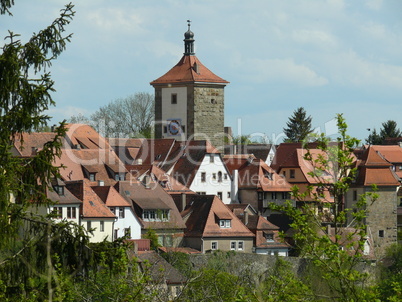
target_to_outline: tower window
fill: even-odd
[[[176,93],[172,93],[171,96],[171,104],[177,104],[177,94]]]

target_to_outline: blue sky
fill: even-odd
[[[58,91],[52,95],[57,105],[49,111],[54,123],[79,113],[89,115],[100,107],[115,99],[127,96],[136,92],[154,92],[148,83],[162,75],[177,63],[183,54],[183,35],[187,28],[186,19],[192,20],[196,54],[203,64],[230,83],[225,89],[225,125],[232,126],[235,134],[250,134],[263,133],[274,142],[280,143],[282,130],[295,109],[302,106],[313,119],[313,125],[330,134],[334,131],[330,122],[337,113],[344,113],[352,135],[362,139],[368,136],[367,128],[380,128],[382,122],[392,119],[402,128],[401,108],[402,84],[402,1],[396,0],[320,0],[247,0],[205,0],[201,1],[159,0],[121,0],[117,1],[86,0],[75,2],[76,15],[66,31],[74,33],[72,41],[50,69]],[[12,10],[14,17],[0,16],[0,34],[5,38],[8,29],[21,34],[24,42],[30,35],[51,23],[66,2],[58,0],[17,0]]]

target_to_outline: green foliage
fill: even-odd
[[[312,120],[311,116],[307,116],[305,109],[302,107],[300,107],[295,110],[287,123],[287,127],[283,129],[286,136],[285,142],[302,142],[306,140],[313,130],[311,124]]]
[[[193,272],[192,268],[193,268],[189,255],[184,253],[178,252],[167,252],[169,253],[165,253],[161,254],[162,257],[181,273],[186,277],[188,278],[192,276]]]
[[[401,137],[402,134],[399,128],[397,128],[397,124],[396,122],[392,120],[385,121],[387,122],[382,123],[382,128],[380,129],[380,133],[377,133],[376,129],[374,128],[373,132],[370,134],[366,140],[367,143],[373,145],[380,145],[385,143],[385,139],[388,138],[394,138]]]
[[[382,267],[380,275],[380,281],[376,288],[382,301],[400,301],[402,298],[402,246],[397,244],[391,246],[387,249],[386,256],[382,262]]]
[[[339,136],[336,143],[331,143],[323,134],[319,136],[317,141],[320,152],[313,154],[308,148],[304,159],[312,165],[313,169],[309,174],[315,179],[317,187],[328,191],[334,198],[333,205],[325,201],[322,193],[313,190],[313,186],[309,187],[306,192],[301,193],[296,186],[293,190],[293,197],[300,202],[306,201],[298,208],[294,208],[290,202],[283,206],[272,205],[272,210],[281,210],[292,219],[291,227],[296,231],[293,237],[295,244],[302,256],[310,261],[316,272],[320,272],[320,277],[322,281],[320,288],[325,288],[326,297],[321,297],[320,291],[311,282],[309,287],[316,299],[334,299],[338,301],[360,301],[367,298],[366,292],[368,275],[357,268],[363,261],[363,248],[367,236],[364,222],[366,215],[365,209],[368,201],[374,202],[378,195],[374,192],[362,194],[354,210],[345,208],[343,198],[356,174],[356,170],[353,166],[353,148],[359,141],[347,135],[347,126],[342,115],[337,115],[337,121]],[[321,217],[317,213],[317,206],[332,207],[332,213],[330,220],[331,231],[323,225]],[[348,215],[353,218],[353,228],[345,228]]]
[[[158,240],[158,236],[154,229],[149,228],[147,231],[148,232],[141,237],[145,239],[150,239],[150,246],[152,250],[157,250],[160,245]]]
[[[250,135],[241,135],[237,136],[234,136],[232,139],[232,144],[235,145],[247,145],[252,143],[252,141],[250,139]]]

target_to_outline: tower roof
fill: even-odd
[[[216,75],[203,65],[196,56],[188,56],[184,55],[178,63],[171,69],[167,73],[155,80],[150,83],[152,85],[164,84],[185,83],[193,83],[198,82],[213,83],[228,84],[229,82]]]
[[[185,51],[183,56],[179,62],[164,75],[155,80],[150,83],[152,85],[168,84],[183,83],[197,83],[195,82],[207,83],[228,84],[229,82],[216,75],[203,65],[200,61],[195,55],[194,50],[194,33],[190,29],[190,20],[188,20],[188,29],[183,36],[185,37],[184,42]]]

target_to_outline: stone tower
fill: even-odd
[[[155,138],[173,138],[179,141],[190,140],[209,140],[216,148],[222,148],[224,141],[224,88],[229,82],[216,75],[203,65],[195,55],[194,48],[194,34],[190,29],[190,21],[188,21],[188,30],[184,35],[184,54],[178,63],[165,74],[150,83],[155,88]]]

